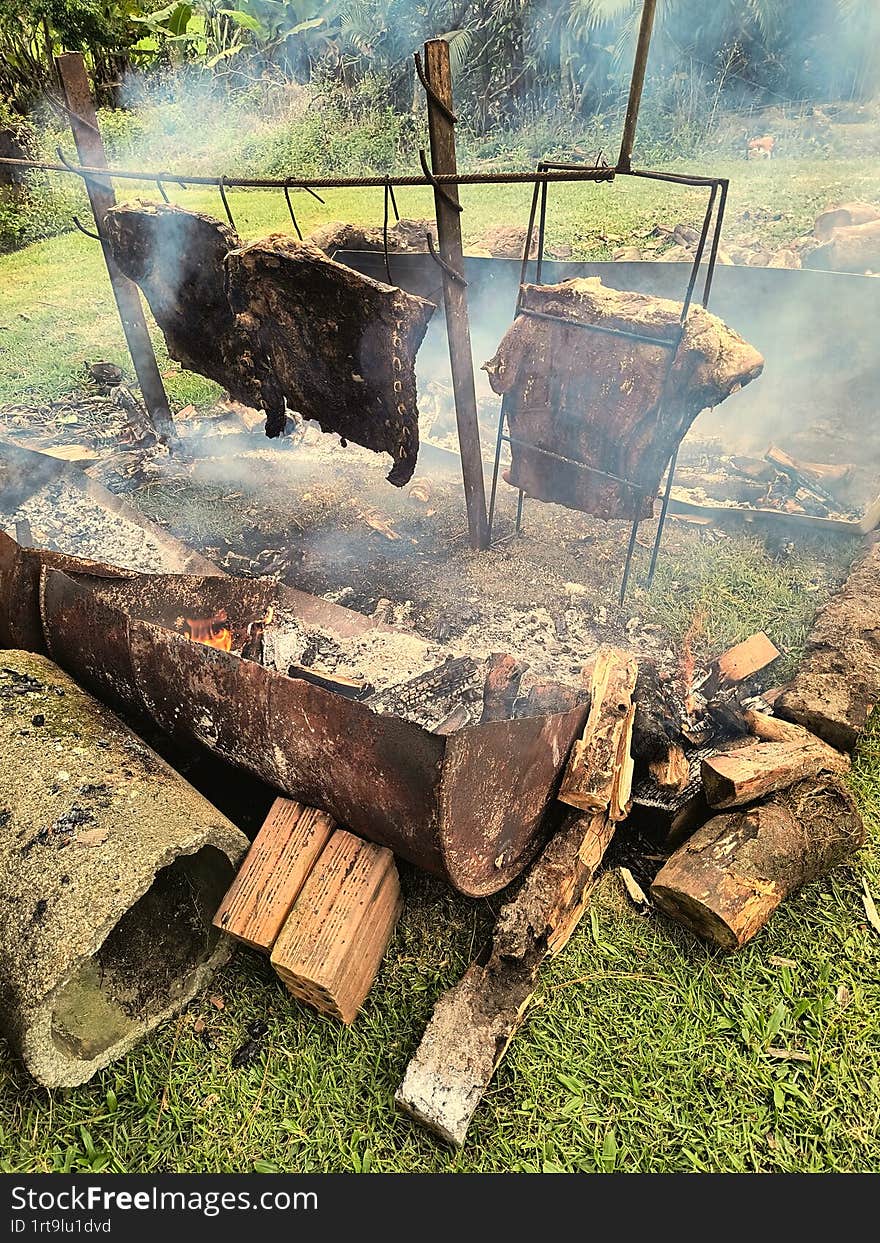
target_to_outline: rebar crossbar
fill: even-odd
[[[181,186],[199,186],[259,189],[298,189],[312,194],[315,189],[382,188],[389,184],[393,187],[424,187],[458,185],[533,184],[536,180],[549,182],[612,181],[616,174],[615,168],[605,166],[563,170],[549,170],[544,174],[536,174],[534,170],[504,172],[433,174],[429,177],[423,174],[372,175],[356,177],[257,178],[168,173],[167,169],[158,171],[106,168],[65,163],[0,157],[0,165],[32,170],[75,174],[84,179],[115,179],[148,182],[173,182]],[[633,172],[626,175],[649,175]]]

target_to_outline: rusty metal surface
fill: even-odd
[[[39,593],[41,570],[46,566],[101,578],[124,577],[128,572],[98,563],[40,549],[24,548],[0,530],[0,646],[33,651],[46,654],[47,650],[40,616]]]
[[[342,823],[475,897],[495,892],[515,878],[539,848],[569,748],[584,726],[586,707],[560,714],[471,726],[443,737],[400,717],[372,712],[366,705],[191,640],[173,628],[176,617],[226,607],[232,626],[261,613],[271,601],[345,635],[371,628],[371,621],[342,607],[269,583],[236,579],[136,575],[124,580],[104,581],[47,567],[42,573],[42,620],[51,657],[107,702],[152,719],[182,744],[195,742],[293,797],[328,811]]]

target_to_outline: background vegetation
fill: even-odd
[[[229,7],[208,0],[0,0],[0,149],[10,134],[21,149],[50,159],[69,133],[51,58],[61,50],[83,49],[102,108],[101,125],[113,159],[182,168],[245,169],[269,175],[345,168],[353,172],[413,167],[423,141],[423,100],[414,80],[412,54],[429,36],[446,36],[454,59],[462,157],[471,163],[511,167],[546,156],[583,157],[598,149],[615,150],[641,0],[227,0]],[[705,153],[742,156],[745,139],[771,125],[781,138],[781,152],[840,154],[834,117],[857,114],[880,85],[880,5],[874,0],[714,0],[660,0],[640,131],[641,157],[667,159]],[[77,188],[37,174],[0,188],[0,250],[9,250],[68,227],[81,195]],[[876,155],[876,128],[868,143]]]

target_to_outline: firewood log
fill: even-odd
[[[833,778],[804,780],[762,805],[713,817],[671,856],[656,877],[650,891],[657,905],[674,919],[727,950],[739,948],[756,934],[784,898],[857,850],[864,840],[864,826],[851,793]]]
[[[550,842],[531,870],[517,897],[501,909],[488,957],[471,965],[459,983],[440,997],[418,1048],[410,1062],[395,1098],[399,1107],[453,1145],[463,1145],[469,1123],[527,1009],[535,988],[540,964],[548,954],[556,954],[565,946],[587,905],[596,874],[616,826],[602,813],[590,816],[575,814]]]
[[[651,761],[648,766],[650,775],[661,789],[667,790],[684,791],[690,779],[690,766],[686,755],[682,747],[676,743],[671,743],[666,755]]]
[[[880,543],[874,543],[855,565],[843,587],[818,614],[808,637],[805,656],[794,679],[779,697],[774,709],[783,717],[801,724],[840,750],[852,751],[859,739],[874,707],[880,700],[880,647],[877,637],[880,632]]]
[[[755,712],[745,712],[744,717],[752,732],[761,740],[756,744],[717,754],[702,761],[701,772],[707,799],[711,806],[718,809],[740,806],[792,785],[797,781],[821,773],[846,773],[850,767],[849,759],[802,727]]]
[[[612,820],[618,821],[625,817],[632,787],[633,766],[631,742],[635,709],[632,699],[638,673],[638,663],[625,651],[604,645],[598,650],[590,682],[590,712],[582,738],[574,744],[558,796],[562,802],[586,811],[608,811]]]
[[[528,666],[506,653],[493,653],[489,659],[484,685],[483,698],[482,722],[511,719],[513,714],[521,680]]]

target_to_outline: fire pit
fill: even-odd
[[[460,891],[475,896],[492,893],[509,883],[532,858],[552,824],[548,819],[565,754],[583,726],[586,709],[560,689],[562,710],[547,710],[548,698],[523,700],[518,719],[483,720],[483,704],[464,726],[448,705],[470,686],[478,693],[484,677],[476,660],[441,663],[430,672],[377,691],[362,702],[350,696],[351,687],[302,666],[283,673],[229,649],[253,643],[256,624],[269,635],[266,619],[273,614],[293,618],[303,630],[335,639],[341,650],[371,640],[382,651],[426,645],[344,608],[269,581],[165,575],[124,575],[67,560],[65,572],[37,551],[16,550],[7,539],[0,574],[0,598],[6,611],[0,629],[27,638],[106,702],[137,717],[147,716],[178,742],[199,744],[306,804],[325,808],[340,822],[447,880]],[[29,575],[39,577],[39,614],[32,594],[13,595],[8,585]]]

